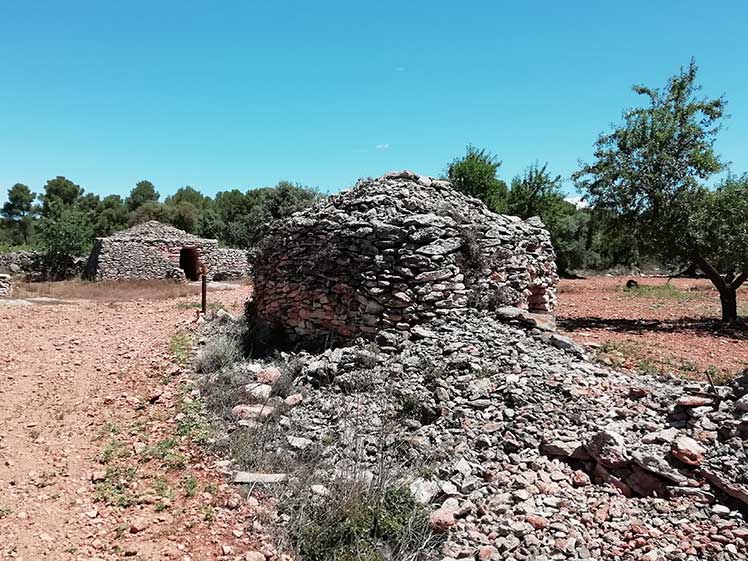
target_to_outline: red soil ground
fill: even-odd
[[[600,276],[577,280],[562,280],[559,287],[557,316],[560,328],[580,343],[598,346],[600,359],[630,369],[674,374],[701,379],[708,370],[719,381],[732,376],[748,366],[748,323],[726,326],[719,321],[720,309],[718,294],[709,281],[702,279],[672,279],[669,284],[666,278],[646,277],[609,277]],[[739,314],[743,317],[748,316],[748,287],[743,286],[738,293]],[[633,291],[625,291],[625,283],[630,278],[637,280],[641,288]]]

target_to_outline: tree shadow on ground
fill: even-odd
[[[587,329],[602,329],[622,333],[642,333],[646,332],[683,333],[723,337],[738,340],[748,340],[748,321],[742,319],[732,324],[726,324],[716,319],[700,317],[696,318],[687,317],[670,320],[642,319],[616,319],[596,317],[585,317],[581,318],[558,318],[557,323],[564,331],[571,332]]]

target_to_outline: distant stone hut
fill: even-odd
[[[216,239],[204,239],[171,226],[155,221],[150,221],[104,238],[97,238],[85,268],[84,277],[95,281],[146,279],[185,279],[194,281],[200,279],[200,266],[204,263],[208,268],[208,278],[212,280],[226,280],[244,277],[248,274],[249,267],[246,250],[219,248]]]

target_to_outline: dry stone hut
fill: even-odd
[[[219,248],[217,240],[200,238],[171,226],[155,221],[150,221],[104,238],[97,238],[83,275],[96,281],[107,280],[157,279],[168,278],[198,280],[201,264],[208,265],[208,277],[213,280],[227,280],[246,276],[248,272],[247,254],[244,250]]]
[[[554,312],[557,279],[555,257],[548,233],[539,220],[496,215],[481,202],[458,192],[447,182],[405,171],[390,173],[378,179],[360,180],[353,189],[326,199],[273,226],[253,264],[255,275],[254,314],[284,329],[292,338],[337,335],[345,338],[391,328],[406,331],[452,309],[472,306],[487,309],[511,306],[542,314]]]

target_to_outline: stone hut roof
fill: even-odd
[[[497,309],[508,305],[533,312],[553,313],[557,278],[554,253],[549,235],[540,221],[495,214],[480,201],[460,193],[448,183],[405,170],[359,181],[354,188],[329,198],[272,225],[252,264],[255,272],[253,305],[260,318],[285,329],[290,337],[328,337],[331,333],[346,338],[388,329],[407,330],[459,308]]]
[[[171,242],[212,241],[204,239],[172,226],[156,221],[148,221],[125,230],[119,231],[105,239],[120,241],[148,241]]]

